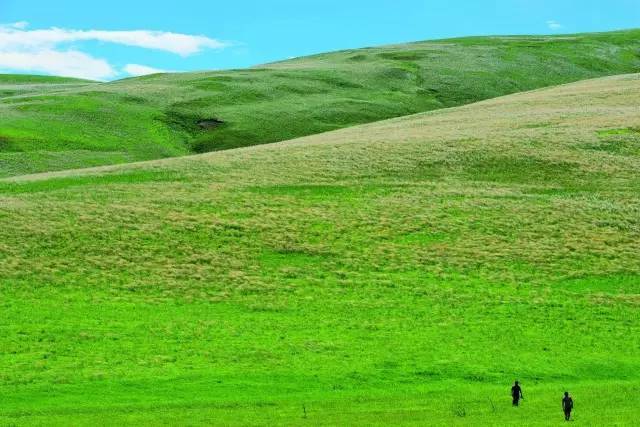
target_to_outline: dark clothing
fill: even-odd
[[[571,397],[567,396],[565,396],[562,400],[562,405],[565,416],[565,420],[569,420],[571,415],[571,412],[573,408],[573,401]]]
[[[517,406],[519,405],[519,401],[522,397],[522,390],[520,386],[518,385],[514,385],[511,390],[511,394],[513,399],[513,403],[512,401],[513,406]]]

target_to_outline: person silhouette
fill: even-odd
[[[573,408],[574,403],[568,392],[565,392],[562,401],[562,406],[564,413],[566,422],[567,421],[569,421],[571,417],[571,412]]]
[[[514,385],[511,389],[511,395],[513,400],[512,402],[513,406],[519,406],[519,402],[522,397],[523,400],[523,393],[518,381],[517,382],[516,380]]]

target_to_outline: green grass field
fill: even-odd
[[[346,51],[319,55],[243,70],[146,76],[104,84],[67,80],[23,77],[0,77],[0,177],[170,157],[280,141],[394,117],[461,105],[512,93],[590,78],[640,71],[640,29],[608,33],[567,36],[482,37],[444,40]],[[224,122],[213,128],[202,128],[198,122],[213,119]]]
[[[134,164],[11,178],[0,182],[0,421],[6,425],[447,425],[554,425],[563,423],[560,400],[566,388],[575,396],[575,425],[637,425],[640,414],[640,128],[640,74],[585,81],[346,129],[286,142]],[[148,88],[182,78],[191,86],[198,75],[153,77],[99,86],[100,93],[133,84]],[[514,378],[522,382],[526,399],[520,408],[511,408],[508,392]],[[282,65],[304,70],[311,58]],[[279,72],[247,71],[227,75],[248,76]],[[476,92],[460,103],[493,94]],[[474,47],[482,38],[456,42]],[[542,85],[543,81],[528,81],[522,87]]]

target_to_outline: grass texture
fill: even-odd
[[[394,119],[275,144],[127,165],[17,177],[0,181],[0,420],[7,425],[390,425],[548,425],[563,422],[560,400],[566,388],[575,396],[575,425],[636,425],[640,411],[640,177],[640,76],[635,74],[588,81],[504,97],[467,106]],[[526,399],[521,408],[511,408],[508,392],[514,378],[522,382]],[[135,80],[103,86],[110,89],[143,82]],[[153,84],[178,76],[149,77]],[[278,72],[246,71],[245,76]],[[482,40],[465,41],[472,47]]]

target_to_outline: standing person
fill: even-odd
[[[569,421],[571,416],[571,412],[573,408],[573,401],[568,392],[565,392],[562,401],[562,406],[564,413],[566,422],[567,421]]]
[[[512,402],[513,406],[519,406],[519,403],[520,399],[523,399],[523,393],[518,381],[517,382],[516,380],[514,385],[511,389],[511,395],[513,400]]]

